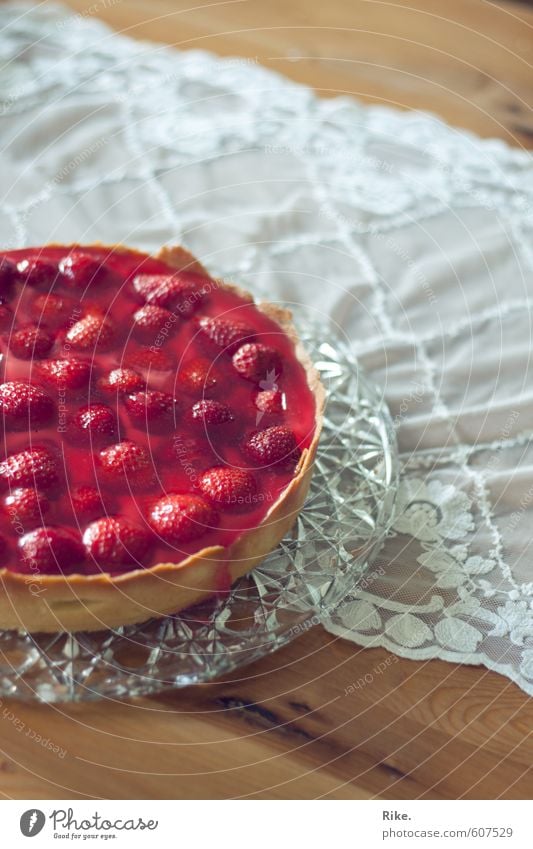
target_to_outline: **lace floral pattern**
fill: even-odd
[[[344,636],[357,634],[357,641],[365,645],[384,645],[392,651],[409,657],[454,659],[474,663],[483,662],[508,674],[528,689],[533,670],[533,651],[526,646],[533,635],[533,604],[526,597],[531,596],[531,585],[512,583],[503,587],[495,552],[475,553],[475,505],[465,492],[450,484],[445,485],[438,479],[413,477],[402,480],[397,501],[397,512],[386,546],[392,553],[398,542],[412,551],[417,563],[412,578],[403,576],[407,583],[412,579],[419,587],[426,585],[425,604],[402,600],[401,595],[406,587],[395,581],[390,597],[386,597],[382,589],[364,590],[357,599],[348,599],[337,612],[330,630]],[[479,653],[492,642],[502,648],[501,657],[484,657]],[[503,662],[514,657],[519,658],[518,671],[508,666],[504,671]],[[382,561],[386,560],[386,552],[382,552]],[[424,577],[424,569],[431,577]]]
[[[533,167],[529,154],[452,129],[433,115],[363,106],[345,96],[322,101],[311,92],[243,59],[221,60],[200,51],[180,52],[118,36],[89,15],[75,15],[60,6],[17,3],[2,6],[0,117],[4,147],[0,175],[2,240],[9,245],[75,240],[125,241],[150,250],[165,242],[184,241],[215,273],[242,278],[257,294],[307,304],[344,333],[367,371],[383,389],[396,424],[403,465],[403,479],[394,526],[373,570],[356,593],[337,610],[325,627],[361,645],[380,645],[412,659],[434,657],[485,665],[508,676],[533,695],[533,581],[530,531],[533,514],[533,398],[530,357],[533,256]]]

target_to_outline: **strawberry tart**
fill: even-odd
[[[182,248],[165,248],[155,257],[120,246],[52,246],[0,252],[0,405],[3,433],[0,460],[0,628],[39,632],[97,630],[131,624],[177,612],[217,593],[227,593],[233,582],[260,562],[290,529],[305,501],[320,432],[324,395],[317,375],[295,332],[288,312],[270,304],[256,304],[245,291],[211,277],[198,261]]]

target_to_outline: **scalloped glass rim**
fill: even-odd
[[[210,681],[273,652],[320,622],[356,587],[381,546],[391,524],[398,480],[398,459],[394,428],[381,393],[362,373],[346,341],[336,338],[331,327],[327,327],[329,341],[323,341],[324,327],[309,308],[290,304],[301,338],[319,370],[327,392],[324,426],[308,499],[291,533],[251,574],[237,581],[230,594],[165,619],[105,632],[50,635],[31,635],[0,631],[0,696],[54,703],[104,698],[128,698]]]

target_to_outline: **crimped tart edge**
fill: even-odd
[[[322,425],[325,395],[319,376],[298,336],[289,311],[270,303],[257,303],[257,308],[278,324],[292,341],[297,359],[305,369],[308,384],[315,398],[315,432],[311,446],[303,451],[294,477],[271,507],[260,524],[244,531],[227,547],[217,546],[205,548],[176,563],[160,563],[145,569],[137,569],[114,577],[108,573],[60,575],[24,575],[5,568],[0,568],[0,628],[32,632],[56,633],[62,631],[95,631],[138,623],[180,611],[217,593],[221,571],[226,570],[228,585],[257,566],[278,544],[290,529],[303,506],[309,487]],[[252,295],[237,286],[212,277],[195,257],[181,246],[163,247],[155,257],[177,270],[187,270],[207,274],[221,288],[230,289],[249,302],[253,302]],[[95,246],[131,252],[132,248],[94,244],[92,245],[50,245],[46,247],[81,248]]]

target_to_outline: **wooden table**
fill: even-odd
[[[315,628],[284,650],[220,683],[129,703],[104,703],[66,708],[9,704],[19,722],[68,751],[63,759],[17,730],[12,719],[0,719],[0,788],[5,797],[20,798],[370,798],[531,798],[533,702],[508,680],[485,670],[434,661],[422,663],[392,658],[383,650],[364,650]],[[84,15],[95,14],[131,36],[250,57],[293,78],[314,86],[324,97],[346,92],[368,101],[432,110],[457,125],[525,147],[533,144],[532,88],[533,14],[524,3],[491,4],[477,0],[378,2],[371,0],[329,0],[321,5],[303,0],[247,0],[198,5],[197,10],[183,12],[194,3],[148,0],[137,2],[70,0],[70,4]],[[345,689],[383,662],[387,669],[371,683],[346,696]]]

